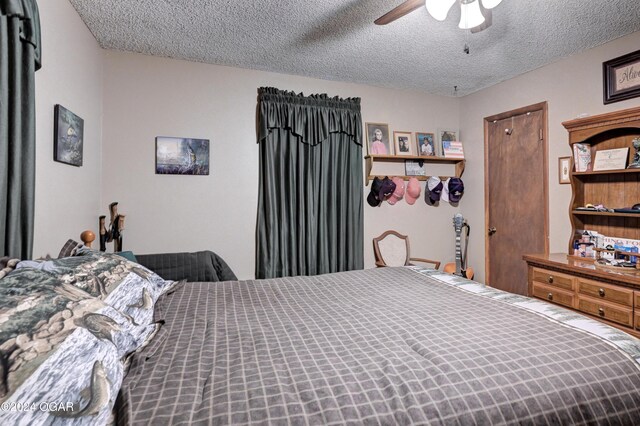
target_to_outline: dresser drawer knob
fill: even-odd
[[[605,290],[602,288],[601,287],[598,291],[599,296],[604,297],[605,295]]]
[[[548,293],[547,297],[549,301],[550,300],[553,300],[553,295],[552,293]]]
[[[598,314],[602,317],[604,317],[605,316],[605,312],[603,308],[599,308],[598,310]]]
[[[547,280],[548,280],[548,283],[553,283],[554,279],[553,276],[549,276]]]

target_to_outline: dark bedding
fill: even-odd
[[[638,424],[640,420],[640,375],[637,339],[553,306],[555,320],[515,305],[519,304],[546,310],[545,303],[486,289],[476,284],[465,289],[466,279],[447,284],[441,276],[404,268],[385,268],[309,277],[254,281],[181,284],[162,297],[156,306],[156,319],[165,323],[145,350],[134,357],[117,405],[119,424],[243,424],[247,423],[334,424],[400,424],[421,423],[444,424]],[[610,334],[616,345],[570,324],[587,322],[597,333]]]
[[[237,280],[236,276],[223,259],[211,251],[202,251],[190,253],[173,253],[141,255],[136,254],[136,261],[142,265],[153,271],[165,280],[172,280],[176,281],[185,280],[189,282],[213,282],[233,280]]]

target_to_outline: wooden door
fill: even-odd
[[[486,283],[493,287],[519,294],[527,295],[527,266],[522,258],[522,254],[548,253],[548,176],[547,153],[547,107],[545,102],[494,116],[485,119],[485,179],[486,255]]]

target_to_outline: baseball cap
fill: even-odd
[[[419,181],[415,177],[411,177],[409,181],[406,188],[405,195],[406,200],[409,205],[413,205],[420,196],[421,188]]]
[[[440,200],[444,185],[440,178],[435,176],[433,176],[428,179],[426,186],[425,197],[425,201],[429,204],[434,204]]]
[[[462,179],[455,177],[451,177],[453,178],[448,179],[448,190],[449,198],[450,202],[455,203],[459,202],[464,192],[464,185]]]
[[[464,190],[464,186],[462,180],[456,177],[451,177],[446,180],[444,184],[443,190],[441,196],[441,201],[452,203],[458,203],[463,194]]]
[[[380,185],[380,189],[378,193],[378,198],[381,202],[387,199],[393,194],[396,189],[396,185],[389,177],[385,176]]]
[[[370,206],[375,207],[379,206],[381,204],[381,200],[378,199],[378,195],[380,191],[382,183],[382,180],[377,177],[375,177],[372,182],[371,187],[371,191],[367,197],[367,201]]]
[[[393,177],[392,180],[396,186],[395,190],[387,200],[390,205],[395,205],[399,201],[403,199],[405,192],[405,187],[404,180],[399,177]]]

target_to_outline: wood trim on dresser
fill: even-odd
[[[528,266],[528,284],[529,296],[550,302],[578,312],[593,319],[600,321],[640,338],[640,270],[632,269],[627,272],[615,272],[608,270],[602,270],[593,262],[569,256],[565,254],[534,254],[522,256]]]

